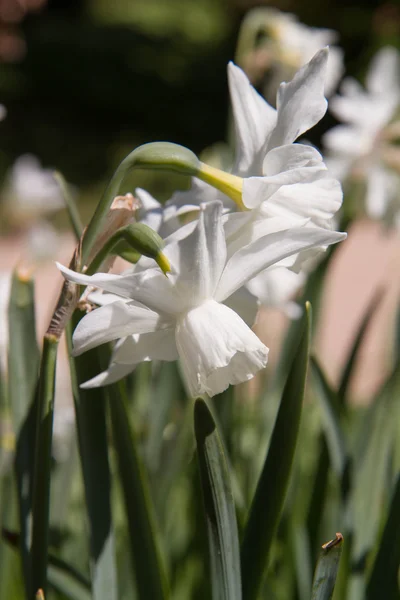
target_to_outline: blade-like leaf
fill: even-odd
[[[210,411],[203,400],[199,399],[195,402],[194,421],[200,476],[209,541],[212,582],[212,597],[216,600],[238,600],[242,599],[240,569],[240,557],[237,525],[233,498],[226,461],[217,429]]]
[[[167,580],[164,567],[161,560],[150,502],[147,483],[141,462],[137,452],[133,429],[130,423],[125,389],[122,382],[117,385],[109,386],[108,392],[114,443],[117,454],[128,522],[131,549],[138,595],[139,598],[149,598],[156,600],[163,600],[169,597]]]
[[[388,494],[389,471],[399,416],[400,367],[390,377],[366,414],[361,432],[359,447],[354,462],[354,481],[351,499],[352,505],[352,523],[354,534],[353,560],[358,564],[362,563],[373,548],[381,522],[382,507],[389,501]]]
[[[308,509],[307,518],[307,527],[310,551],[312,558],[312,564],[315,565],[317,558],[319,545],[318,540],[318,535],[321,525],[324,510],[327,491],[330,463],[328,449],[325,436],[321,433],[318,445],[318,458],[313,481],[311,485],[312,492]]]
[[[400,592],[399,589],[398,574],[400,562],[400,474],[398,474],[397,480],[382,537],[378,549],[367,588],[367,592],[366,596],[367,600],[375,600],[379,598],[385,598],[385,600],[398,600]]]
[[[268,562],[269,552],[279,521],[286,495],[297,441],[304,391],[307,368],[310,331],[310,306],[309,303],[301,320],[302,326],[297,348],[283,393],[265,462],[258,483],[245,530],[241,551],[243,588],[243,596],[245,600],[255,600],[260,589]]]
[[[62,174],[58,172],[54,172],[53,176],[56,180],[61,190],[63,196],[70,221],[76,240],[79,240],[83,232],[83,228],[79,213],[70,189],[68,184]]]
[[[34,470],[32,484],[32,533],[31,556],[31,588],[30,597],[35,598],[36,593],[41,588],[46,595],[47,585],[47,575],[49,528],[50,490],[52,438],[53,426],[56,362],[58,343],[58,339],[51,335],[45,335],[42,357],[39,384],[38,399],[36,407],[36,424]]]
[[[345,367],[342,374],[337,396],[341,404],[345,403],[347,398],[349,385],[351,380],[356,361],[370,323],[382,298],[383,293],[383,289],[378,289],[377,294],[376,292],[367,308],[364,318],[362,320],[347,359],[345,363]]]
[[[311,600],[330,600],[332,597],[335,585],[336,578],[339,566],[340,557],[343,543],[343,538],[341,534],[336,534],[336,538],[328,543],[323,545],[321,551],[314,578]]]
[[[175,399],[184,397],[184,391],[176,362],[164,362],[159,365],[159,370],[155,379],[152,392],[152,401],[148,404],[149,422],[149,431],[146,446],[146,461],[149,467],[152,472],[157,472],[160,466],[163,443],[163,432],[167,424],[173,403]]]
[[[33,399],[39,372],[40,355],[36,339],[34,293],[34,283],[27,273],[16,271],[13,275],[8,313],[9,323],[8,386],[10,405],[14,430],[17,436],[26,417]]]
[[[90,552],[93,600],[117,600],[117,575],[115,559],[115,539],[111,508],[111,478],[109,466],[106,421],[106,393],[104,388],[86,390],[78,388],[78,384],[82,383],[100,372],[106,367],[108,358],[100,353],[107,353],[107,348],[100,348],[88,352],[71,360],[71,374],[76,416],[79,452],[81,461],[90,531]],[[67,327],[67,340],[71,347],[71,330]],[[74,320],[79,319],[79,314],[75,313]]]
[[[330,455],[331,463],[334,470],[340,479],[343,474],[348,460],[347,456],[345,436],[342,430],[341,419],[341,409],[336,394],[329,385],[323,372],[316,359],[311,357],[310,364],[318,392],[318,397],[322,411],[322,420]]]

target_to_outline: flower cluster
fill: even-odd
[[[373,218],[388,218],[400,226],[400,150],[397,143],[400,137],[400,53],[393,47],[384,47],[376,54],[367,73],[365,90],[355,79],[346,78],[341,85],[341,95],[333,98],[330,104],[330,108],[334,115],[346,124],[339,125],[328,131],[324,138],[325,145],[329,152],[328,163],[331,171],[343,181],[351,179],[365,181],[366,185],[366,195],[365,202],[367,213]]]
[[[267,291],[272,280],[284,273],[286,291],[302,280],[302,271],[310,258],[328,246],[344,239],[345,234],[334,231],[332,221],[343,200],[340,183],[331,176],[318,149],[295,141],[322,118],[327,108],[324,86],[329,51],[323,48],[287,83],[282,83],[277,94],[277,109],[272,107],[254,90],[243,71],[231,63],[227,68],[236,134],[235,160],[230,173],[226,173],[200,163],[199,179],[194,179],[191,191],[176,193],[164,207],[142,189],[135,192],[142,203],[142,219],[165,237],[164,256],[171,269],[166,275],[148,258],[142,257],[132,269],[120,275],[100,273],[91,276],[74,272],[59,265],[65,277],[79,284],[93,286],[108,293],[92,295],[100,307],[84,316],[74,333],[74,352],[78,354],[104,343],[116,340],[109,368],[84,385],[92,387],[117,381],[145,360],[180,360],[191,396],[220,393],[230,385],[248,380],[267,363],[268,349],[251,330],[260,302],[274,302],[273,295]]]

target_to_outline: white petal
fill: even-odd
[[[91,302],[100,306],[106,305],[116,301],[122,301],[121,297],[115,294],[108,293],[104,293],[100,290],[96,289],[87,295],[87,299]]]
[[[175,342],[175,327],[170,328],[128,337],[114,349],[111,362],[127,364],[135,364],[144,361],[154,360],[173,361],[178,359],[178,354]]]
[[[179,242],[179,265],[173,264],[179,276],[175,279],[175,289],[178,295],[182,297],[182,302],[186,302],[188,307],[195,305],[212,296],[217,285],[226,261],[226,246],[222,221],[222,202],[215,201],[202,205],[196,228],[189,236]]]
[[[121,337],[125,337],[134,333],[146,333],[161,328],[167,328],[168,322],[161,318],[159,314],[140,306],[133,302],[128,302],[118,301],[103,306],[94,310],[83,317],[77,326],[73,335],[74,355],[78,355],[89,349]]]
[[[134,364],[125,364],[111,363],[107,369],[91,379],[80,385],[81,389],[88,389],[95,388],[111,384],[116,382],[120,380],[130,373],[135,369],[136,365]]]
[[[121,379],[134,370],[137,365],[144,361],[159,360],[173,361],[178,359],[178,354],[175,342],[174,329],[158,331],[147,334],[133,335],[119,341],[115,346],[108,369],[98,375],[80,386],[85,389],[111,384]]]
[[[256,321],[259,304],[257,297],[246,287],[241,287],[228,298],[224,303],[227,306],[237,313],[249,327],[252,327]]]
[[[361,128],[347,125],[338,125],[326,132],[323,137],[323,142],[326,147],[333,152],[345,155],[348,159],[349,162],[359,155],[370,151],[374,142],[374,137],[369,134],[369,132]]]
[[[153,310],[165,313],[174,314],[182,309],[178,298],[175,293],[172,282],[157,268],[148,269],[135,273],[129,272],[120,275],[99,273],[89,276],[72,271],[56,262],[57,266],[66,278],[82,285],[90,285],[127,298],[137,300]]]
[[[259,209],[228,215],[227,226],[229,223],[230,219],[235,220],[233,228],[227,227],[228,231],[233,231],[228,235],[226,232],[227,242],[227,257],[230,258],[235,253],[243,247],[248,245],[254,241],[270,233],[286,230],[292,227],[300,227],[306,225],[311,219],[299,219],[298,214],[293,218],[282,217],[271,217],[268,211],[264,211],[264,206],[269,204],[269,200],[261,205]],[[241,222],[233,218],[237,216],[249,216],[253,217],[250,219],[242,219],[242,227],[238,227]]]
[[[245,176],[259,173],[263,156],[262,151],[265,147],[269,136],[276,123],[276,112],[258,93],[250,83],[244,72],[232,63],[228,64],[228,79],[235,126],[237,155],[233,172],[238,175]]]
[[[271,177],[288,173],[295,173],[300,169],[306,168],[310,170],[314,168],[326,170],[322,157],[318,150],[312,146],[303,144],[296,143],[282,146],[271,150],[265,157],[263,164],[263,174],[267,177]],[[292,183],[292,181],[285,181],[285,183]]]
[[[343,195],[340,183],[336,179],[325,178],[309,183],[300,183],[291,185],[283,186],[262,205],[262,211],[265,217],[308,218],[314,223],[321,226],[325,226],[327,221],[331,219],[340,208],[342,204]]]
[[[375,56],[370,66],[366,80],[366,86],[369,92],[376,94],[390,93],[391,91],[400,92],[400,52],[394,47],[388,46],[379,50]]]
[[[236,384],[251,379],[255,373],[266,366],[268,354],[268,350],[237,314],[227,307],[211,300],[190,311],[178,322],[176,330],[176,342],[185,375],[191,395],[195,396],[206,393],[212,396],[223,391],[231,384]]]
[[[389,173],[386,172],[384,168],[377,166],[369,170],[367,178],[367,187],[366,198],[365,200],[367,212],[372,218],[377,219],[382,218],[387,210],[391,195],[392,187],[392,180]],[[396,188],[395,184],[393,192]]]
[[[325,73],[329,54],[327,48],[318,51],[310,62],[298,71],[291,82],[281,84],[277,96],[278,116],[276,128],[272,133],[268,145],[268,149],[291,143],[302,134],[318,123],[325,113],[327,108],[327,102],[324,96]]]
[[[302,228],[295,228],[270,234],[261,238],[238,251],[229,260],[225,268],[215,295],[216,300],[223,301],[260,272],[287,257],[296,254],[301,251],[318,246],[330,245],[346,238],[346,234],[327,230],[315,227],[306,227]]]
[[[258,297],[261,303],[265,306],[280,308],[285,311],[288,304],[292,304],[290,301],[305,281],[305,277],[303,273],[295,273],[283,267],[278,267],[264,270],[248,282],[247,286],[251,293]]]
[[[155,199],[147,191],[137,187],[135,191],[135,196],[139,199],[141,206],[138,212],[138,220],[147,225],[152,229],[157,232],[160,230],[163,219],[163,206]]]
[[[264,177],[250,177],[243,180],[242,200],[246,207],[252,209],[259,205],[270,197],[283,185],[289,185],[306,182],[310,182],[326,176],[326,167],[319,152],[314,147],[298,144],[291,144],[273,150],[269,152],[264,161],[263,167]]]

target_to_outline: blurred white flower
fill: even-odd
[[[24,255],[30,263],[36,263],[53,258],[57,252],[60,243],[58,231],[48,222],[44,220],[39,220],[28,229],[24,240],[25,242]]]
[[[296,71],[308,62],[318,50],[337,41],[338,34],[331,29],[310,27],[300,22],[296,15],[279,11],[273,8],[262,7],[251,10],[242,26],[264,34],[258,49],[248,48],[242,48],[240,59],[247,72],[262,71],[268,71],[269,75],[266,95],[270,98],[274,96],[281,81],[286,81],[292,78]],[[325,84],[325,93],[328,97],[333,93],[343,73],[343,50],[335,46],[331,46],[327,69]],[[251,64],[255,60],[255,65]]]
[[[294,319],[299,318],[302,313],[302,307],[293,300],[293,298],[305,282],[306,278],[304,272],[296,273],[284,267],[275,267],[262,272],[248,282],[247,288],[253,295],[259,299],[262,305],[277,308],[284,312],[289,318]]]
[[[200,207],[199,219],[189,235],[182,239],[165,244],[164,252],[173,268],[166,278],[158,268],[140,269],[136,271],[120,275],[100,274],[85,276],[58,265],[65,277],[80,284],[94,286],[122,297],[87,314],[78,325],[73,336],[74,350],[76,354],[110,341],[126,337],[116,345],[109,369],[85,384],[86,387],[95,387],[116,381],[134,369],[136,364],[144,360],[158,359],[170,361],[180,358],[190,392],[193,396],[205,393],[216,395],[231,385],[248,380],[267,363],[268,350],[248,326],[254,322],[257,311],[257,300],[247,292],[239,289],[260,272],[288,256],[315,245],[332,243],[335,238],[332,232],[316,228],[308,231],[302,226],[266,235],[242,248],[228,259],[222,219],[222,203],[210,202]],[[243,303],[243,293],[248,297]]]
[[[12,221],[19,225],[24,225],[42,216],[59,210],[64,207],[64,201],[59,186],[55,180],[51,170],[42,168],[38,159],[32,155],[27,154],[19,157],[15,162],[9,173],[4,193],[6,209],[9,214]]]
[[[346,77],[341,87],[341,95],[331,99],[330,107],[335,116],[346,124],[336,126],[325,134],[323,141],[329,152],[327,162],[330,169],[343,181],[347,179],[362,180],[366,181],[366,210],[372,218],[383,218],[388,212],[394,215],[400,226],[400,206],[392,206],[400,201],[400,149],[397,143],[400,137],[400,54],[394,47],[384,47],[375,55],[366,77],[365,89],[354,79]]]

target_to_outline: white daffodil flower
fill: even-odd
[[[254,321],[257,309],[257,300],[243,302],[243,285],[260,272],[288,256],[315,245],[337,242],[339,234],[318,228],[308,229],[300,227],[269,234],[242,248],[228,259],[222,219],[222,203],[211,202],[201,206],[199,218],[192,232],[183,239],[165,245],[164,252],[173,268],[167,278],[157,267],[120,275],[100,274],[85,276],[58,265],[65,277],[80,284],[94,286],[119,296],[120,300],[107,303],[84,316],[74,332],[73,341],[75,354],[119,338],[127,338],[116,345],[109,369],[84,385],[94,387],[116,381],[134,369],[135,365],[146,359],[174,360],[179,357],[190,393],[194,396],[205,393],[213,395],[221,392],[230,385],[248,380],[267,363],[268,351],[249,327]]]
[[[325,134],[323,141],[330,154],[327,159],[329,167],[343,181],[347,179],[364,180],[366,184],[366,209],[371,218],[382,218],[391,210],[400,226],[400,208],[394,210],[392,205],[400,201],[400,150],[396,142],[400,137],[400,53],[394,47],[387,47],[380,50],[374,58],[367,74],[365,89],[354,79],[346,78],[341,87],[341,95],[333,98],[330,107],[335,116],[346,124],[336,126]]]
[[[231,256],[242,247],[267,234],[295,226],[333,228],[333,219],[342,202],[342,190],[339,181],[331,177],[320,153],[314,147],[293,142],[321,119],[327,110],[327,102],[324,95],[324,82],[329,52],[327,48],[319,51],[306,66],[300,69],[291,82],[282,84],[279,89],[276,109],[270,106],[256,91],[243,71],[231,63],[228,67],[228,75],[235,129],[235,160],[231,173],[242,178],[241,198],[242,202],[241,211],[229,212],[232,202],[206,183],[194,179],[191,191],[177,193],[169,200],[164,208],[145,192],[140,190],[139,197],[147,211],[146,222],[157,229],[162,236],[169,235],[186,221],[195,218],[201,202],[222,199],[227,210],[224,221],[228,255]],[[313,247],[296,256],[292,255],[279,265],[298,271],[326,247]],[[266,291],[258,297],[263,303],[269,298],[285,298],[284,304],[289,301],[289,296],[281,295],[278,284],[276,295]],[[182,238],[190,232],[192,228],[182,227],[174,234]],[[269,291],[278,278],[267,275]],[[255,284],[254,289],[261,290],[260,285]]]
[[[264,31],[266,35],[259,49],[254,52],[258,57],[258,62],[265,63],[265,69],[270,71],[271,76],[268,82],[267,93],[271,98],[280,82],[291,78],[297,70],[307,63],[315,54],[318,50],[337,41],[338,36],[336,32],[330,29],[310,27],[300,22],[294,14],[282,12],[273,8],[256,8],[254,18],[250,13],[248,18],[253,20],[257,19],[258,28],[260,32]],[[331,46],[325,85],[325,93],[328,97],[333,93],[344,70],[343,63],[343,52],[339,47]],[[252,64],[247,67],[252,71]],[[244,56],[243,61],[248,62]]]
[[[21,156],[16,160],[9,173],[4,192],[5,201],[7,210],[11,218],[19,224],[33,220],[45,215],[59,210],[64,207],[64,200],[58,184],[54,178],[51,170],[42,168],[39,161],[35,156],[27,154]]]

